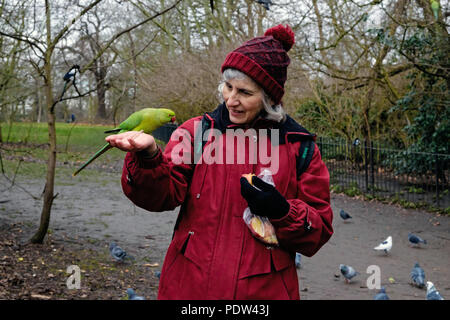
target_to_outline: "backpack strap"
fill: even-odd
[[[296,166],[297,180],[302,174],[302,173],[306,171],[309,166],[310,163],[315,149],[315,144],[313,139],[307,139],[302,141],[301,142],[299,152],[299,154],[296,159]]]
[[[207,116],[203,116],[200,123],[197,128],[194,135],[194,155],[195,163],[198,163],[198,161],[201,157],[203,152],[203,150],[207,141],[203,141],[203,135],[211,126],[211,122],[205,118]]]

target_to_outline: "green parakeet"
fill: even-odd
[[[105,133],[112,133],[117,134],[129,131],[143,131],[144,133],[151,134],[152,132],[166,123],[175,121],[175,112],[169,109],[159,108],[145,108],[132,114],[116,128],[111,130],[105,131]],[[107,143],[99,150],[76,171],[72,174],[75,176],[98,157],[113,147],[108,143]]]
[[[439,9],[440,5],[439,6],[439,1],[435,0],[431,0],[430,2],[433,13],[436,20],[438,20]]]

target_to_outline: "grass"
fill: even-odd
[[[27,176],[33,178],[40,178],[45,177],[48,155],[48,132],[47,123],[16,122],[11,124],[2,123],[1,129],[4,144],[1,147],[2,157],[4,169],[10,175],[17,170],[21,176]],[[57,162],[60,164],[70,164],[72,168],[57,165],[57,177],[59,172],[64,176],[70,176],[75,167],[78,167],[105,144],[104,138],[108,135],[103,132],[113,127],[107,126],[83,124],[73,124],[58,122],[56,123],[57,149]],[[124,156],[124,152],[114,148],[103,155],[99,161],[104,164],[108,164],[114,162],[123,160]]]
[[[104,139],[108,135],[103,132],[113,128],[112,126],[85,124],[57,122],[55,125],[56,130],[57,152],[57,160],[63,162],[73,162],[80,161],[82,163],[102,147],[106,143]],[[48,132],[47,123],[21,122],[15,122],[11,124],[2,123],[1,129],[4,143],[9,144],[3,148],[8,151],[13,151],[17,156],[26,157],[31,157],[38,160],[45,161],[48,159]],[[122,151],[114,148],[101,156],[104,162],[121,160],[125,156]],[[157,140],[158,144],[163,145],[164,143]]]
[[[105,143],[104,138],[106,135],[104,131],[112,128],[111,126],[107,126],[86,124],[72,124],[60,122],[56,122],[56,128],[57,142],[59,147],[63,147],[67,144],[72,148],[83,150],[87,148],[99,147],[100,145]],[[4,142],[6,142],[40,144],[46,144],[48,141],[48,134],[47,123],[21,122],[15,122],[11,124],[2,123],[2,134]]]

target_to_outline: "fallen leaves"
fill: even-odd
[[[0,300],[32,299],[37,300],[72,299],[107,300],[118,300],[126,296],[126,288],[132,287],[151,299],[156,299],[158,284],[158,280],[153,277],[153,271],[149,271],[148,267],[158,267],[159,263],[149,263],[145,266],[141,262],[121,265],[111,262],[109,258],[109,252],[100,247],[94,250],[92,245],[86,241],[76,241],[55,240],[53,234],[49,234],[43,245],[24,244],[29,236],[36,226],[28,226],[17,224],[13,225],[1,224],[0,229],[0,247],[2,251],[0,257]],[[81,289],[68,289],[66,282],[70,274],[65,273],[69,265],[79,265],[81,274]],[[17,232],[20,228],[23,232]]]

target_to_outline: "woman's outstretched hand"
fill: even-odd
[[[150,155],[157,151],[157,146],[154,137],[141,131],[130,131],[122,133],[111,135],[106,137],[105,139],[110,145],[126,152],[130,152],[147,151]]]

